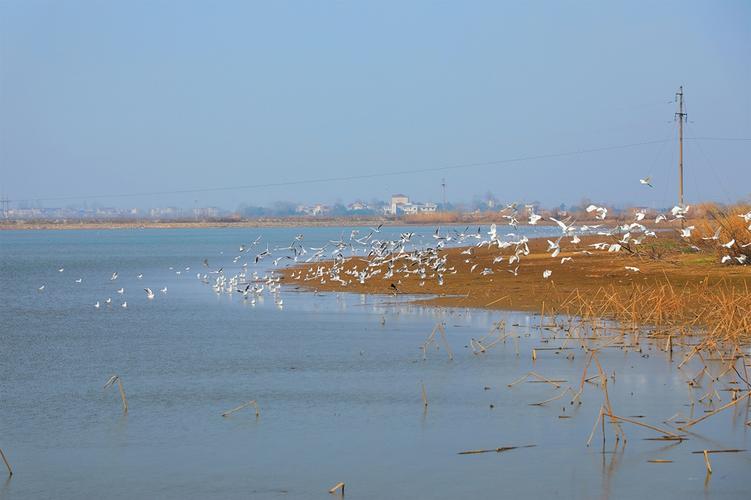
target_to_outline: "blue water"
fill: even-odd
[[[261,237],[262,248],[288,245],[297,233],[305,233],[304,245],[315,247],[350,233],[350,228],[44,231],[0,231],[0,444],[16,474],[0,483],[1,498],[330,498],[327,489],[344,480],[347,498],[630,498],[640,495],[681,498],[746,497],[749,454],[712,454],[713,476],[706,480],[703,458],[692,450],[748,447],[748,404],[739,405],[694,427],[688,441],[678,444],[643,440],[656,434],[624,423],[628,444],[617,448],[610,430],[604,448],[599,433],[591,447],[584,446],[602,401],[600,389],[588,386],[580,406],[564,398],[541,407],[528,405],[558,393],[548,384],[522,383],[509,389],[506,385],[531,369],[577,387],[586,355],[579,348],[569,351],[539,351],[536,363],[530,357],[532,347],[559,345],[560,341],[541,342],[537,318],[524,314],[423,308],[404,297],[304,293],[283,287],[283,310],[267,294],[252,307],[240,294],[217,294],[196,278],[204,259],[230,273],[240,269],[232,260],[240,246]],[[680,370],[653,346],[645,345],[643,353],[604,349],[599,358],[608,373],[617,373],[609,392],[617,414],[644,415],[644,421],[660,426],[677,412],[698,416],[709,407],[689,407],[686,381],[700,370],[691,362]],[[515,336],[478,357],[467,347],[471,338],[480,338],[501,318]],[[449,362],[445,350],[430,350],[424,362],[419,348],[437,321],[444,321],[455,358]],[[456,455],[462,450],[526,444],[537,445],[500,454]],[[102,387],[113,373],[122,378],[130,409],[124,416],[117,389]],[[221,413],[253,398],[260,406],[260,418],[247,408],[223,419]],[[555,228],[524,228],[532,235],[552,235]],[[267,259],[251,269],[263,276],[273,264]],[[433,228],[423,228],[414,239],[429,241]],[[430,402],[426,411],[421,400],[423,382]],[[648,459],[672,459],[672,464],[649,464]],[[393,238],[401,229],[388,227],[382,234]],[[142,288],[151,287],[157,296],[148,301]]]

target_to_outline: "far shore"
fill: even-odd
[[[513,230],[497,212],[478,215],[470,214],[442,219],[438,218],[404,217],[397,218],[323,217],[287,217],[229,220],[225,219],[211,220],[32,220],[0,221],[0,231],[17,230],[121,230],[144,229],[195,229],[218,228],[268,228],[321,227],[359,227],[396,226],[435,227],[470,226],[487,225],[495,223]],[[594,225],[603,222],[592,218],[577,219],[578,224]],[[536,226],[555,226],[554,222],[547,220],[540,220]],[[524,221],[519,226],[528,226]],[[647,223],[648,228],[652,224]]]

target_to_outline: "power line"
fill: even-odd
[[[106,198],[140,197],[181,194],[202,193],[290,186],[312,184],[358,180],[451,170],[458,169],[473,168],[538,160],[557,158],[608,151],[625,149],[665,142],[663,139],[642,142],[545,154],[525,156],[491,161],[450,165],[444,166],[365,174],[288,181],[219,187],[133,193],[124,193],[50,197],[38,198],[24,198],[8,200],[14,202],[29,200],[44,201],[57,201]]]
[[[539,160],[560,158],[608,151],[628,149],[637,147],[665,143],[671,139],[661,139],[627,144],[575,150],[570,151],[517,157],[498,160],[405,170],[342,176],[242,185],[162,191],[85,195],[72,195],[36,198],[35,197],[12,199],[7,201],[14,202],[31,200],[40,201],[63,201],[106,198],[128,198],[203,193],[245,190],[313,184],[359,180],[452,170],[474,168]],[[684,140],[714,140],[751,141],[751,139],[739,138],[712,138],[692,137]]]

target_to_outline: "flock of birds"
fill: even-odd
[[[316,281],[323,285],[328,281],[347,286],[353,283],[365,284],[367,280],[379,277],[384,280],[392,280],[390,287],[395,294],[399,292],[400,277],[418,276],[420,286],[424,286],[426,280],[433,279],[441,286],[446,276],[457,273],[456,266],[448,263],[446,253],[439,251],[448,244],[468,247],[460,252],[471,273],[487,276],[503,270],[489,267],[479,268],[480,264],[472,261],[477,249],[482,247],[497,248],[500,253],[493,258],[492,264],[507,263],[506,271],[517,277],[522,259],[530,254],[528,237],[511,232],[501,238],[497,225],[493,224],[485,236],[479,226],[475,232],[451,230],[442,233],[438,227],[433,234],[434,243],[413,249],[407,245],[415,234],[410,232],[401,233],[399,239],[383,240],[376,238],[380,228],[372,228],[367,235],[360,237],[358,230],[352,231],[348,240],[331,241],[326,247],[314,248],[316,253],[304,262],[322,258],[324,262],[293,272],[290,277],[294,280]],[[608,240],[587,245],[592,249],[576,250],[577,255],[592,255],[595,250],[613,253],[633,249],[643,244],[646,238],[657,238],[658,232],[645,226],[646,211],[635,211],[633,220],[609,226],[605,223],[608,212],[607,208],[591,204],[585,210],[603,223],[580,225],[570,219],[562,220],[548,218],[561,229],[561,235],[555,240],[547,240],[547,251],[553,259],[559,258],[566,240],[573,245],[579,244],[583,235],[603,236]],[[545,218],[535,213],[532,206],[525,205],[521,214],[518,205],[512,204],[501,210],[502,217],[508,220],[508,225],[515,229],[519,227],[519,219],[526,218],[529,225],[536,225]],[[690,206],[675,206],[666,214],[658,214],[654,220],[655,225],[668,221],[685,220],[689,212]],[[742,248],[749,247],[751,243],[741,244],[735,241],[719,242],[721,227],[713,235],[702,239],[716,241],[720,248],[729,249],[736,245]],[[730,263],[734,259],[741,265],[748,264],[746,254],[735,257],[726,255],[721,258],[721,263]],[[359,254],[367,257],[364,262],[345,267],[350,258]],[[680,238],[689,239],[694,225],[680,229]],[[541,275],[543,279],[551,278],[553,271],[546,268]],[[560,256],[560,264],[571,262],[574,256]],[[639,267],[625,266],[626,271],[640,272]],[[751,212],[741,215],[747,223],[751,221]],[[295,249],[294,261],[301,255],[300,249]],[[640,180],[650,186],[649,178]],[[694,250],[700,251],[696,245],[688,245]],[[345,250],[349,250],[349,256],[345,255]],[[747,228],[751,233],[751,223]]]
[[[121,286],[114,291],[123,299],[118,300],[121,308],[128,309],[128,303],[125,299],[125,288]],[[113,298],[110,296],[102,301],[98,300],[92,305],[96,309],[100,309],[102,305],[111,307],[114,303]],[[150,287],[143,288],[148,300],[153,300],[156,295]],[[120,275],[118,272],[113,272],[109,278],[109,282],[116,283]],[[46,283],[38,287],[38,292],[44,292],[47,286]],[[82,284],[84,278],[80,277],[74,280],[74,284]],[[159,291],[163,294],[167,294],[167,287],[165,286]],[[143,279],[143,274],[139,273],[136,277],[139,281]],[[65,267],[58,268],[58,273],[61,273],[65,272]]]
[[[241,244],[231,263],[240,267],[232,274],[223,267],[212,268],[207,258],[202,261],[203,269],[195,274],[197,279],[218,294],[239,294],[252,305],[266,294],[272,297],[276,306],[282,308],[284,303],[281,294],[282,276],[275,271],[278,266],[296,265],[288,277],[294,281],[340,284],[343,288],[353,283],[365,284],[369,279],[391,280],[390,289],[397,294],[403,277],[417,276],[421,287],[428,280],[434,280],[442,287],[447,276],[458,273],[455,265],[449,265],[447,253],[440,251],[447,246],[466,246],[461,255],[472,273],[476,272],[485,277],[505,269],[481,266],[472,259],[479,247],[497,248],[499,253],[492,261],[492,265],[506,263],[506,271],[517,277],[522,260],[530,254],[527,237],[510,232],[501,237],[497,224],[492,224],[487,232],[452,229],[444,232],[438,227],[427,242],[413,232],[402,232],[398,238],[381,238],[382,224],[367,231],[352,230],[347,238],[343,232],[338,240],[331,240],[319,247],[305,247],[303,234],[296,235],[288,246],[271,248],[267,243],[263,249],[260,237],[246,244]],[[643,225],[648,214],[643,210],[636,210],[631,221],[607,225],[608,211],[606,207],[590,204],[585,211],[598,222],[578,225],[571,217],[564,220],[548,217],[549,221],[556,224],[562,233],[556,240],[547,239],[547,251],[552,259],[558,259],[566,243],[577,246],[574,255],[587,256],[596,251],[613,253],[625,250],[632,251],[648,238],[657,238],[658,232]],[[510,204],[500,211],[499,216],[506,219],[508,226],[516,230],[522,220],[533,226],[545,218],[534,212],[534,206]],[[659,213],[654,220],[654,224],[686,220],[690,206],[675,206],[667,213]],[[751,246],[751,240],[743,245],[735,240],[720,241],[722,227],[702,240],[715,242],[718,247],[728,251],[734,247],[745,248]],[[720,258],[723,264],[748,264],[746,252],[736,252],[736,257],[728,253]],[[582,235],[597,235],[606,240],[589,244],[589,248],[579,249]],[[689,241],[695,226],[679,228],[680,237]],[[93,304],[96,309],[113,306],[112,296]],[[115,290],[120,297],[120,307],[128,308],[123,286]],[[250,270],[249,266],[261,266],[270,269],[269,262],[275,268],[260,275],[258,270]],[[146,299],[153,300],[157,295],[151,288],[143,287]],[[751,211],[741,215],[751,233]],[[574,256],[560,256],[560,265],[572,262]],[[554,272],[545,268],[541,277],[548,280]],[[108,279],[116,284],[120,274],[116,270]],[[639,267],[625,266],[626,271],[640,273]],[[648,177],[639,181],[642,185],[652,186]],[[179,278],[184,270],[169,269]],[[344,265],[359,256],[360,260],[349,265]],[[42,293],[47,285],[42,284],[38,289]],[[158,291],[167,294],[167,286]],[[690,249],[700,250],[689,242]],[[137,280],[143,279],[143,274],[137,274]],[[75,283],[82,283],[82,278],[76,278]],[[60,274],[66,269],[58,268]]]

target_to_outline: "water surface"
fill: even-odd
[[[402,297],[304,293],[283,288],[283,310],[267,295],[252,306],[239,295],[216,294],[196,278],[205,257],[216,268],[238,269],[232,262],[239,246],[261,236],[263,248],[286,245],[301,231],[308,247],[349,235],[350,228],[288,228],[0,232],[0,443],[16,473],[0,485],[2,498],[329,498],[328,487],[345,480],[350,498],[632,498],[641,494],[666,498],[745,497],[751,462],[747,454],[712,455],[714,475],[706,482],[703,458],[690,450],[748,447],[747,404],[720,414],[694,427],[689,441],[679,444],[643,440],[655,433],[625,424],[628,444],[616,447],[610,430],[604,445],[599,434],[591,447],[584,446],[602,401],[601,390],[588,384],[581,405],[570,406],[567,397],[540,407],[528,405],[556,395],[551,385],[538,383],[507,384],[531,370],[577,387],[586,355],[581,350],[539,351],[536,363],[529,356],[533,347],[560,345],[560,341],[541,342],[537,318],[525,314],[421,308]],[[705,406],[689,407],[686,380],[698,372],[698,365],[689,364],[680,370],[653,346],[644,345],[642,353],[606,349],[599,357],[608,374],[616,373],[609,392],[616,412],[658,425],[678,412],[700,416]],[[483,337],[498,320],[505,320],[514,337],[478,357],[468,347],[471,338]],[[450,362],[444,349],[430,350],[423,361],[420,346],[438,321],[445,323],[454,358]],[[121,375],[129,403],[129,414],[123,415],[117,391],[102,386],[112,374]],[[457,455],[462,450],[532,444],[537,446],[499,454]],[[260,418],[247,408],[225,419],[219,414],[252,398],[259,402]],[[166,288],[168,292],[148,301],[142,288]],[[557,228],[524,228],[538,235],[554,235]],[[425,411],[420,395],[424,383],[430,405]],[[272,264],[266,260],[255,268],[262,276]],[[648,464],[649,459],[673,459],[669,464]],[[433,229],[419,231],[428,242]],[[389,228],[390,238],[402,228]]]

